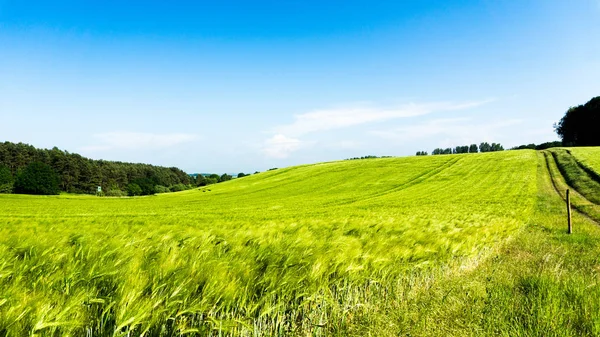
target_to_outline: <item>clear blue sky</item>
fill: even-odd
[[[54,146],[93,158],[177,166],[189,172],[244,172],[366,155],[413,155],[416,151],[481,142],[500,142],[506,146],[557,140],[552,127],[570,106],[581,104],[600,93],[600,0],[558,1],[356,1],[24,1],[0,0],[0,141],[23,142],[48,149]]]

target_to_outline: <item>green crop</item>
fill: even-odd
[[[71,195],[49,196],[0,195],[0,333],[16,336],[26,335],[155,336],[204,335],[393,335],[413,331],[440,333],[428,328],[423,314],[435,303],[431,318],[443,312],[454,295],[438,295],[444,281],[465,278],[529,222],[538,204],[539,158],[535,151],[508,151],[480,154],[375,159],[324,163],[275,170],[189,191],[134,198],[104,198]],[[461,332],[473,330],[466,326]]]

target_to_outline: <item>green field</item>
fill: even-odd
[[[51,196],[0,195],[0,335],[79,336],[281,335],[314,336],[482,335],[563,336],[596,335],[600,333],[599,228],[592,218],[575,214],[576,234],[564,235],[564,205],[554,186],[568,186],[551,154],[527,150],[476,154],[359,160],[324,163],[276,170],[184,192],[132,198],[104,198],[71,195]],[[598,149],[570,149],[577,158],[598,169]]]
[[[600,175],[600,147],[582,147],[578,148],[571,148],[570,151],[575,158],[583,164],[593,170]]]

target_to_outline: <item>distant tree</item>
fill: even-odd
[[[130,196],[137,196],[142,195],[143,191],[141,187],[135,183],[131,183],[127,185],[127,194]]]
[[[237,174],[237,178],[241,178],[246,176],[248,175],[242,172],[241,172]]]
[[[228,181],[232,179],[232,176],[225,173],[219,177],[219,182],[221,182]]]
[[[491,147],[489,143],[485,142],[482,142],[479,146],[479,152],[485,153],[483,152],[489,152],[491,151]]]
[[[560,141],[554,141],[552,142],[546,142],[535,146],[535,149],[538,150],[542,150],[554,147],[560,147],[562,146],[562,142]]]
[[[140,195],[150,195],[155,193],[155,189],[156,183],[154,179],[148,178],[139,178],[134,180],[133,179],[132,183],[135,184],[140,187],[142,191]]]
[[[469,146],[456,146],[453,152],[458,154],[467,153],[469,152]]]
[[[7,166],[0,165],[0,193],[12,193],[14,181],[10,170]]]
[[[156,185],[154,191],[154,193],[166,193],[170,192],[170,189],[164,186],[160,185]]]
[[[498,143],[499,144],[495,143],[491,143],[493,144],[490,147],[490,151],[494,152],[497,151],[504,151],[504,149],[502,145]]]
[[[211,176],[212,177],[208,177],[205,179],[206,185],[208,185],[215,184],[219,182],[218,178],[215,178]]]
[[[46,195],[56,195],[60,193],[59,180],[58,174],[48,165],[40,162],[33,162],[27,166],[21,171],[18,174],[14,184],[14,189],[16,193]]]
[[[170,187],[170,189],[171,192],[176,192],[183,191],[188,189],[188,186],[187,186],[183,184],[177,184]]]
[[[562,140],[562,146],[600,146],[600,96],[593,98],[583,105],[569,108],[560,121],[554,125],[555,131]]]
[[[471,144],[469,147],[469,153],[477,153],[478,151],[478,146],[475,144]]]

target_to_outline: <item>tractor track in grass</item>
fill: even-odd
[[[566,191],[561,192],[562,188],[558,185],[563,185],[570,189],[574,198],[583,200],[584,204],[572,201],[571,205],[576,212],[600,226],[600,219],[589,214],[582,206],[599,206],[599,205],[589,200],[576,189],[568,184],[567,181],[563,175],[555,158],[549,151],[542,151],[542,153],[546,166],[547,173],[549,174],[553,186],[557,194],[566,202]],[[555,170],[551,169],[555,166]]]
[[[399,185],[381,192],[369,196],[359,200],[355,200],[345,203],[348,204],[354,204],[365,201],[383,197],[404,190],[438,175],[442,172],[448,169],[453,166],[458,162],[464,158],[462,157],[458,157],[451,159],[439,166],[423,173]]]

